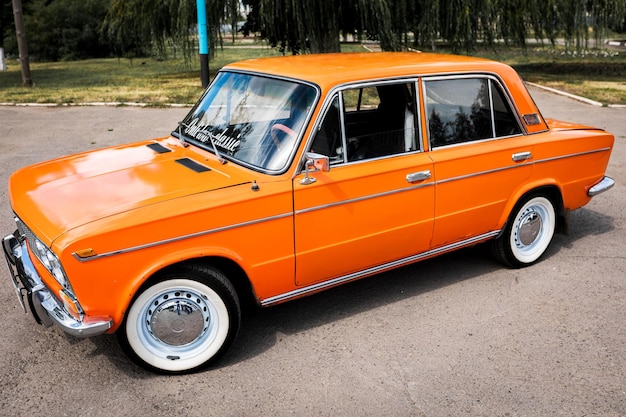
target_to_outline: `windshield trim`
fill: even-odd
[[[172,136],[177,138],[186,145],[190,144],[213,154],[219,159],[226,160],[240,166],[245,167],[254,171],[270,175],[281,175],[288,171],[293,165],[294,158],[301,146],[303,137],[310,123],[321,96],[321,89],[317,84],[304,80],[270,74],[261,72],[228,69],[224,69],[219,71],[213,81],[221,74],[227,73],[261,77],[271,79],[289,82],[311,87],[315,90],[315,96],[309,110],[299,131],[296,132],[297,138],[295,143],[283,167],[275,170],[261,167],[247,162],[222,152],[215,153],[214,147],[209,143],[204,143],[179,131],[178,128],[171,132]],[[203,93],[198,100],[190,110],[183,118],[184,120],[194,113],[209,91],[213,82],[212,82]]]

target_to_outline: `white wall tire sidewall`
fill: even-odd
[[[510,233],[509,240],[509,246],[513,257],[523,265],[528,265],[538,260],[544,253],[548,247],[554,234],[556,222],[556,215],[554,206],[550,200],[544,197],[538,196],[530,199],[518,210],[514,219]],[[519,224],[523,217],[525,212],[530,209],[538,213],[541,217],[542,223],[541,230],[533,244],[524,248],[518,247],[516,240],[516,231],[519,227]]]
[[[155,284],[144,291],[133,303],[128,313],[125,326],[126,335],[129,346],[140,359],[152,367],[168,372],[179,372],[193,369],[203,365],[219,352],[228,337],[230,322],[228,310],[222,298],[210,287],[194,280],[184,279],[171,279]],[[216,321],[215,328],[210,331],[210,335],[202,344],[187,352],[176,352],[180,359],[174,360],[167,358],[165,352],[153,349],[144,340],[146,333],[140,326],[144,326],[142,318],[147,305],[160,293],[173,288],[191,291],[206,296],[206,300],[210,306],[212,321]]]

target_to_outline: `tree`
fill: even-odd
[[[339,41],[338,12],[339,4],[338,0],[319,1],[315,0],[261,0],[259,5],[260,21],[263,34],[273,46],[280,46],[281,50],[290,50],[294,53],[305,52],[326,52],[339,50]]]
[[[184,27],[185,35],[194,21],[190,15],[195,16],[195,2],[191,0],[183,0],[178,2],[179,11],[170,8],[171,2],[160,0],[155,1],[135,0],[113,0],[105,18],[102,31],[104,35],[112,45],[115,55],[130,58],[147,55],[154,49],[164,56],[167,41],[171,39],[178,39],[180,35],[180,28]],[[191,49],[186,36],[184,36],[181,43],[184,51]]]
[[[13,10],[16,30],[16,34],[21,65],[22,81],[24,86],[31,87],[33,84],[30,71],[30,67],[28,50],[24,28],[22,4],[20,0],[12,0]]]
[[[559,37],[564,38],[566,46],[578,48],[587,47],[591,28],[598,45],[607,35],[607,28],[620,32],[626,30],[626,2],[622,0],[443,0],[389,0],[392,10],[400,3],[401,9],[412,10],[413,21],[405,22],[402,17],[394,17],[393,22],[400,32],[407,26],[411,28],[416,46],[426,46],[436,50],[436,40],[446,40],[454,51],[466,50],[470,51],[480,44],[490,45],[500,38],[507,45],[525,46],[528,38],[534,38],[541,41],[547,39],[554,44]]]
[[[295,54],[300,53],[335,52],[340,50],[339,38],[341,34],[355,35],[359,38],[379,39],[383,50],[399,50],[401,34],[394,33],[393,29],[390,2],[386,0],[329,0],[325,1],[311,0],[248,0],[244,3],[252,8],[248,17],[254,24],[246,25],[245,30],[256,30],[274,46],[279,46],[283,52],[288,50]]]
[[[168,46],[182,50],[184,57],[189,61],[195,50],[195,37],[191,35],[197,23],[196,0],[112,0],[111,6],[104,21],[103,32],[113,45],[116,55],[130,57],[146,55],[153,51],[162,57],[167,55]],[[206,0],[206,9],[208,24],[209,52],[212,56],[218,44],[222,44],[220,25],[226,20],[228,0]]]
[[[110,56],[111,50],[101,35],[101,26],[111,1],[107,0],[34,0],[30,4],[26,29],[29,34],[30,54],[38,59],[50,61]]]
[[[238,24],[241,19],[241,14],[240,7],[241,3],[240,0],[226,0],[225,16],[230,25],[232,42],[234,43],[238,29]]]
[[[626,2],[620,0],[363,0],[207,0],[210,52],[223,42],[219,29],[222,22],[228,22],[236,28],[240,5],[245,5],[249,13],[242,31],[245,35],[257,33],[285,53],[333,52],[340,50],[339,39],[350,35],[358,39],[374,39],[379,41],[383,50],[400,50],[413,46],[435,50],[437,43],[442,40],[449,44],[454,52],[464,51],[470,52],[479,45],[492,45],[500,39],[507,45],[525,46],[528,38],[547,39],[554,44],[559,37],[565,38],[567,46],[586,47],[591,27],[598,42],[605,36],[608,28],[624,28],[626,24]],[[193,30],[196,20],[194,0],[113,0],[105,24],[105,31],[115,46],[118,55],[129,56],[148,53],[153,50],[164,55],[167,45],[182,49],[187,57],[192,55],[194,43]]]

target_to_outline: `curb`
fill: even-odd
[[[126,102],[102,102],[80,103],[14,103],[0,102],[0,107],[42,107],[46,108],[61,107],[86,107],[90,106],[95,107],[133,107],[174,108],[188,108],[193,107],[193,104],[156,104],[148,103]],[[626,108],[626,105],[616,104],[607,105],[584,97],[579,96],[549,87],[530,82],[524,82],[528,85],[546,91],[573,99],[593,106],[615,108]]]
[[[194,106],[191,104],[158,104],[148,103],[126,102],[99,102],[77,103],[10,103],[0,102],[0,107],[42,107],[46,108],[61,107],[132,107],[139,107],[164,108],[168,107],[175,108],[185,108]]]

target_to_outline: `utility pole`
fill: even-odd
[[[33,83],[31,78],[28,51],[24,27],[22,4],[21,0],[12,0],[13,11],[16,30],[16,34],[21,65],[21,69],[23,85],[26,86],[31,87]]]
[[[197,0],[198,30],[199,50],[201,70],[201,77],[202,87],[205,88],[209,85],[209,58],[208,51],[209,53],[208,43],[207,28],[206,5],[205,0]]]

